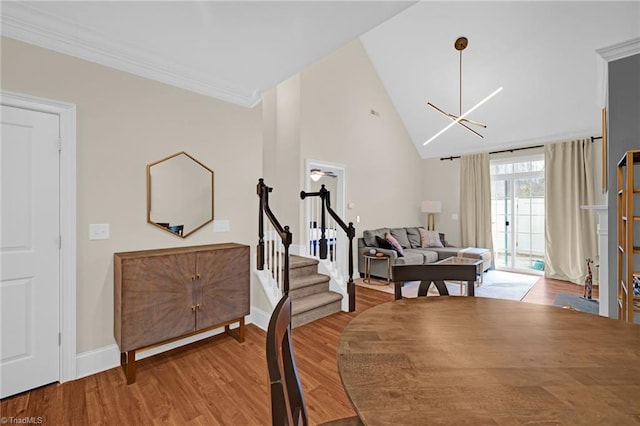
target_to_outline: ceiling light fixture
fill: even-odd
[[[448,125],[435,135],[424,143],[423,145],[426,145],[432,141],[457,123],[461,124],[460,121],[465,119],[465,117],[487,101],[501,91],[504,87],[500,87],[477,104],[469,110],[460,116],[455,119]],[[476,132],[463,125],[463,126],[467,128],[473,132],[476,133]],[[482,137],[481,135],[478,136]]]
[[[463,114],[462,111],[462,51],[468,46],[468,39],[465,37],[459,37],[454,44],[455,49],[459,51],[459,83],[459,115],[448,113],[429,102],[427,104],[453,121],[450,124],[424,143],[423,146],[428,144],[451,127],[457,123],[471,132],[482,138],[484,137],[481,134],[469,127],[466,123],[486,128],[485,124],[470,120],[466,118],[468,115],[491,98],[501,91],[504,88],[500,87],[473,107]]]
[[[333,172],[329,171],[323,171],[319,169],[315,168],[314,168],[310,170],[310,178],[315,182],[316,182],[322,178],[324,176],[334,178],[338,176]]]

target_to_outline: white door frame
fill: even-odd
[[[304,172],[305,192],[311,192],[312,182],[310,175],[311,169],[318,168],[324,171],[330,171],[336,174],[337,183],[336,185],[335,204],[330,207],[344,220],[346,220],[346,167],[340,164],[311,159],[306,159]],[[303,254],[309,249],[309,241],[311,237],[309,233],[309,224],[311,220],[311,214],[307,207],[306,202],[303,213],[305,220],[301,229],[304,229],[305,241],[305,248],[301,249]],[[338,232],[337,237],[337,243],[341,252],[346,253],[346,236],[342,232]],[[344,271],[338,271],[342,274],[347,277],[346,264],[343,262]]]
[[[60,382],[76,379],[76,336],[77,332],[76,323],[76,274],[77,268],[76,245],[77,238],[76,223],[76,105],[3,90],[0,93],[2,105],[58,115],[60,122],[60,139],[61,143],[60,166],[60,223],[61,245],[60,268],[60,330],[61,334],[60,351]]]
[[[310,176],[311,169],[318,168],[324,171],[331,171],[335,173],[337,177],[337,186],[338,194],[335,194],[336,205],[331,208],[344,220],[345,216],[346,192],[346,169],[344,165],[311,159],[307,159],[305,163],[305,191],[310,192],[312,183]],[[310,219],[306,211],[305,212],[306,223],[307,225]],[[306,224],[303,229],[307,228]]]

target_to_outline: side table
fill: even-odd
[[[370,271],[371,267],[371,261],[380,260],[386,261],[386,274],[387,284],[390,284],[391,271],[390,256],[380,253],[372,254],[366,253],[362,256],[364,257],[365,273],[363,280],[364,283],[371,284],[371,275]]]

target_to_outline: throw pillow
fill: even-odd
[[[440,240],[443,246],[444,247],[448,247],[448,242],[446,241],[445,234],[443,233],[439,233]]]
[[[365,245],[369,247],[377,247],[377,241],[376,237],[378,236],[384,239],[384,235],[390,230],[387,228],[381,228],[379,229],[371,230],[367,230],[363,231],[363,237]]]
[[[440,239],[439,233],[435,231],[428,231],[421,227],[419,230],[421,237],[421,248],[436,247],[444,247]]]
[[[403,257],[404,256],[403,249],[399,242],[389,233],[385,234],[385,239],[389,242],[393,249],[397,252],[399,257]]]
[[[393,249],[393,248],[390,243],[386,239],[379,236],[375,236],[376,244],[377,247],[385,249]]]
[[[396,240],[401,246],[403,249],[406,248],[410,248],[411,246],[410,242],[408,238],[407,232],[405,228],[391,228],[390,233]]]

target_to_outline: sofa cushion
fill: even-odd
[[[442,260],[450,257],[457,256],[459,251],[460,251],[460,248],[454,247],[444,247],[442,248],[432,247],[428,249],[428,250],[432,252],[437,253],[438,260]]]
[[[405,228],[410,245],[411,248],[417,248],[421,247],[421,242],[420,233],[418,229],[418,227],[407,227],[409,228]]]
[[[376,238],[377,236],[384,239],[385,234],[389,232],[389,228],[380,228],[373,230],[367,230],[363,231],[363,238],[366,246],[373,247],[379,247]]]
[[[389,233],[387,233],[386,235],[385,233],[385,238],[390,244],[392,249],[393,249],[397,252],[399,257],[400,257],[404,256],[403,249],[399,242]]]
[[[413,265],[418,264],[424,264],[424,258],[423,253],[417,252],[413,249],[409,249],[404,252],[406,254],[402,257],[398,257],[395,262],[395,264],[409,264]]]
[[[423,259],[418,263],[424,264],[433,263],[439,260],[438,253],[429,249],[419,248],[409,249],[405,250],[405,257],[410,257],[419,256]]]
[[[390,231],[391,235],[395,238],[402,248],[410,248],[411,246],[410,242],[408,238],[407,233],[405,228],[391,228]]]
[[[421,248],[434,247],[444,247],[440,239],[439,233],[435,231],[428,231],[421,228],[419,230],[421,237]]]

